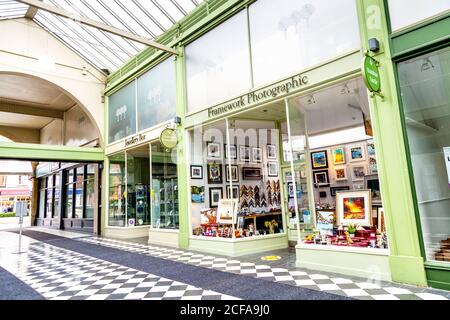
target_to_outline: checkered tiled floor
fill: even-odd
[[[81,238],[77,240],[136,253],[149,255],[161,258],[222,271],[245,275],[264,279],[270,281],[275,281],[287,284],[346,296],[358,299],[379,300],[447,300],[448,292],[442,291],[432,290],[410,286],[401,286],[386,282],[351,279],[325,273],[316,273],[309,270],[296,268],[290,269],[272,267],[268,265],[245,262],[234,259],[230,259],[201,254],[178,249],[173,249],[153,245],[141,244],[127,241],[90,237],[88,238]]]
[[[38,292],[47,299],[58,300],[112,300],[116,299],[125,300],[135,299],[146,300],[231,300],[237,298],[210,291],[133,269],[39,242],[28,244],[25,254],[17,255],[11,254],[10,250],[0,250],[0,266],[11,273]]]

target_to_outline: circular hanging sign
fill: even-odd
[[[381,88],[380,74],[377,61],[371,57],[367,55],[366,55],[363,62],[363,77],[366,85],[370,92],[380,92]]]
[[[160,137],[160,141],[163,146],[168,149],[172,149],[176,147],[178,143],[178,140],[176,130],[169,128],[165,128],[161,133]]]

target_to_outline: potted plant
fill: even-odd
[[[356,228],[355,224],[350,224],[347,228],[347,230],[349,234],[349,235],[351,238],[355,237],[356,229]]]

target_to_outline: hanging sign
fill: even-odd
[[[176,147],[178,143],[178,139],[177,134],[175,129],[169,128],[165,128],[161,133],[160,138],[160,142],[164,147],[168,149],[172,149]]]
[[[379,93],[381,90],[380,71],[379,73],[378,63],[375,59],[368,55],[367,54],[364,58],[363,63],[363,77],[366,85],[370,92]]]
[[[447,174],[448,176],[448,180],[449,186],[450,188],[450,147],[444,147],[443,150],[445,161]]]

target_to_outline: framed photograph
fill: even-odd
[[[337,192],[342,191],[349,191],[350,189],[350,187],[348,186],[340,186],[338,187],[330,187],[330,195],[334,197],[335,197]]]
[[[194,203],[204,203],[205,201],[205,195],[204,190],[205,192],[205,187],[203,186],[191,186],[191,202]]]
[[[230,182],[230,169],[231,171],[231,181],[234,182],[239,182],[239,177],[238,166],[236,165],[229,165],[231,166],[226,165],[225,167],[226,171],[226,182]]]
[[[367,147],[368,155],[370,158],[370,156],[374,157],[376,155],[374,142],[375,141],[371,140],[367,142]]]
[[[335,217],[335,212],[333,211],[317,211],[316,214],[316,221],[317,229],[321,231],[319,232],[322,234],[332,235],[333,233],[333,229]]]
[[[277,154],[276,145],[267,145],[266,148],[266,155],[267,159],[271,159],[276,160],[277,158]]]
[[[357,191],[337,192],[336,197],[336,202],[337,224],[341,224],[345,226],[352,224],[359,224],[362,226],[371,226],[372,217],[371,219],[372,212],[371,199],[371,194],[370,190],[363,190]]]
[[[242,167],[242,172],[243,180],[260,180],[262,179],[262,175],[261,168],[245,167],[243,169]]]
[[[380,205],[382,200],[381,197],[380,185],[378,175],[374,174],[376,175],[369,175],[365,176],[364,181],[365,179],[365,189],[371,190],[371,195],[372,203]]]
[[[377,212],[378,220],[378,224],[377,228],[381,233],[386,232],[386,229],[385,216],[383,207],[378,207]]]
[[[344,164],[346,163],[345,152],[345,147],[336,147],[331,150],[332,156],[333,161],[334,165],[339,165]]]
[[[347,180],[347,171],[346,166],[339,166],[334,168],[335,173],[335,177],[336,181],[340,181]]]
[[[226,191],[227,199],[231,199],[231,188],[232,190],[233,199],[238,199],[239,201],[239,186],[232,186],[232,189],[229,185],[227,186],[226,187]]]
[[[377,161],[375,157],[369,157],[368,174],[378,174]]]
[[[323,170],[321,171],[317,171],[313,172],[314,184],[315,187],[320,187],[329,186],[329,181],[328,170]]]
[[[328,168],[327,150],[322,150],[322,151],[312,152],[311,153],[312,169],[315,169]]]
[[[224,150],[225,158],[227,159],[231,158],[232,159],[237,159],[237,146],[235,145],[230,145],[230,155],[228,155],[228,146],[226,143],[224,146]]]
[[[221,187],[217,188],[218,187],[212,187],[214,188],[209,188],[209,196],[210,208],[215,208],[218,206],[219,202],[223,197],[223,190]]]
[[[236,216],[238,209],[238,200],[233,199],[220,199],[218,204],[217,213],[217,222],[220,224],[234,224],[236,221]]]
[[[246,146],[239,146],[239,158],[241,162],[250,162],[251,158],[250,149],[250,147]]]
[[[191,179],[203,179],[203,166],[199,165],[191,165],[190,168],[191,173],[190,175]]]
[[[207,157],[210,158],[220,158],[221,156],[220,147],[220,143],[212,142],[207,142]]]
[[[268,166],[268,176],[271,177],[278,177],[278,162],[274,161],[268,161],[267,168]]]
[[[208,169],[208,183],[211,184],[220,184],[223,182],[222,177],[222,164],[214,162],[215,163],[210,163],[207,165]]]
[[[352,181],[364,181],[364,178],[366,174],[365,169],[365,167],[361,165],[362,166],[352,166],[351,171],[352,169]]]
[[[257,147],[253,147],[252,150],[252,161],[255,163],[261,163],[263,159],[262,158],[263,154],[262,152],[262,148]]]
[[[294,198],[293,182],[289,182],[286,184],[287,188],[287,192],[288,198]]]
[[[353,162],[360,161],[364,161],[365,159],[365,154],[363,146],[360,144],[356,145],[354,145],[349,147],[350,153],[350,161]]]

